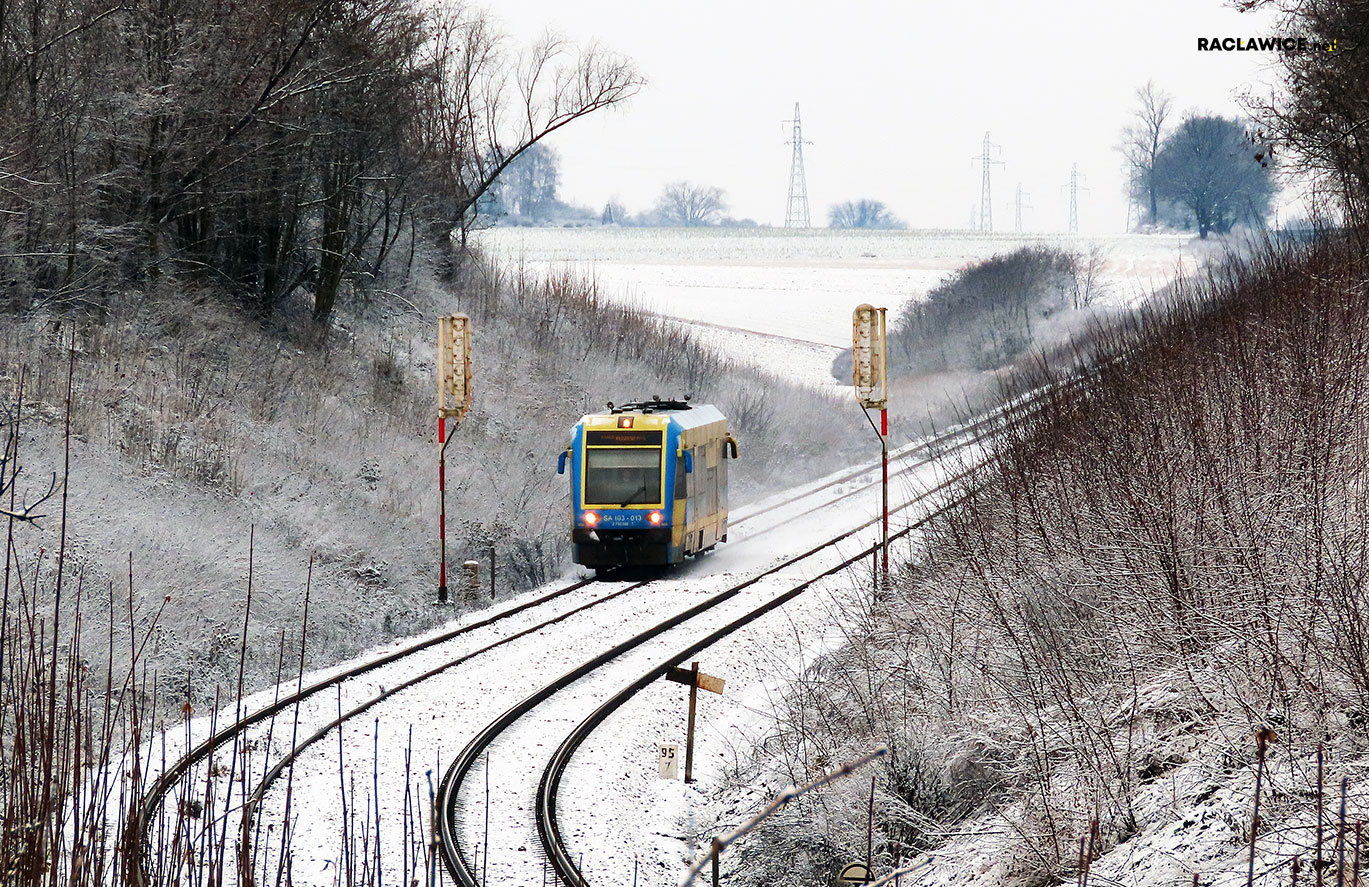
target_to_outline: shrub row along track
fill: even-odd
[[[238,862],[251,867],[255,811],[268,789],[287,772],[298,756],[341,725],[399,693],[503,646],[645,587],[649,582],[601,583],[581,580],[452,630],[444,632],[286,692],[249,714],[240,707],[230,724],[219,729],[211,722],[209,736],[192,746],[187,726],[186,753],[165,766],[130,813],[124,839],[131,885],[175,882],[180,862],[161,853],[148,857],[153,829],[166,833],[171,798],[178,798],[171,827],[178,833],[187,828],[185,800],[194,797],[196,779],[214,771],[214,757],[243,754],[255,730],[258,744],[268,746],[283,739],[275,733],[275,718],[292,717],[294,724],[286,752],[262,772],[262,779],[249,792],[246,774],[242,778],[242,796],[233,811],[241,813]],[[764,514],[780,515],[781,523],[869,489],[857,480],[871,474],[869,467],[845,473],[747,514],[738,513],[734,527],[756,522]],[[940,454],[976,444],[1002,427],[1007,411],[1002,411],[895,451],[895,478],[926,465]],[[657,626],[656,636],[731,598],[763,578],[759,576]],[[467,748],[484,747],[500,732],[490,725]],[[453,846],[446,851],[448,865],[459,880],[461,854]],[[444,797],[461,782],[454,767],[444,781]],[[601,664],[628,650],[630,643],[594,658]],[[781,525],[773,522],[742,535],[759,535]],[[220,815],[226,828],[232,789]],[[838,542],[834,539],[791,564]],[[328,711],[322,703],[336,698],[336,707]],[[311,704],[313,711],[306,717],[301,712]],[[1011,411],[1025,408],[1020,402]]]

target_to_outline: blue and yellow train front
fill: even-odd
[[[684,473],[684,457],[679,452],[680,429],[665,415],[630,415],[588,416],[575,428],[570,448],[574,561],[592,567],[608,567],[628,564],[663,565],[680,562],[684,556],[672,539],[672,528],[676,522],[674,494],[676,472]]]

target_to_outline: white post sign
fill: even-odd
[[[455,314],[439,318],[439,335],[437,355],[438,389],[438,414],[441,419],[456,418],[459,422],[471,405],[471,362],[470,358],[471,326],[469,316],[462,314]]]
[[[876,308],[868,304],[861,304],[853,311],[853,383],[857,400],[866,409],[885,409],[887,405],[887,374],[885,336],[886,328],[886,308]]]
[[[671,743],[669,744],[658,744],[658,764],[660,779],[678,780],[678,744]]]

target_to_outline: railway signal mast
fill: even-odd
[[[886,351],[886,309],[862,303],[853,311],[853,384],[856,397],[881,441],[882,481],[882,580],[887,584],[889,572],[888,544],[889,540],[888,461],[887,437],[888,433],[887,401],[888,397]],[[870,409],[879,409],[881,417],[878,429],[869,415]]]
[[[445,451],[451,439],[446,426],[448,418],[456,420],[451,430],[453,435],[472,403],[471,342],[471,319],[463,313],[438,318],[437,379],[438,451],[439,510],[439,581],[437,602],[441,604],[448,600],[448,588],[445,537],[446,519],[445,496]]]

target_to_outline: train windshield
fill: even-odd
[[[586,505],[619,505],[660,503],[661,499],[661,450],[657,448],[608,449],[590,448],[586,451],[585,489],[584,500]]]

